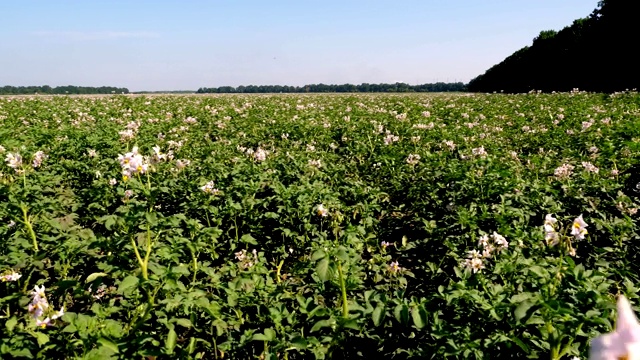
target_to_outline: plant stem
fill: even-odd
[[[342,266],[340,261],[338,261],[337,264],[338,273],[339,277],[340,285],[342,296],[342,314],[344,318],[348,318],[348,308],[347,297],[345,281],[343,273]]]
[[[281,283],[281,269],[284,263],[284,259],[282,260],[281,260],[277,267],[277,271],[276,276],[277,283]]]
[[[148,281],[148,275],[146,265],[144,261],[141,257],[137,247],[137,245],[134,239],[132,237],[131,239],[132,245],[137,259],[139,263],[142,273],[143,278]]]
[[[28,232],[32,240],[33,247],[36,252],[37,252],[39,248],[38,245],[35,233],[29,219],[26,205],[22,204],[24,205],[21,205],[21,209],[23,214],[23,219]]]

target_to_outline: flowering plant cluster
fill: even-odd
[[[639,305],[638,286],[640,282],[638,210],[640,206],[640,95],[632,91],[605,95],[581,92],[546,94],[536,91],[529,94],[332,94],[195,96],[121,95],[98,97],[0,97],[0,309],[0,358],[170,359],[483,358],[617,359],[637,357],[638,327],[631,304]]]

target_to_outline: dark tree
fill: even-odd
[[[495,91],[516,92],[527,92],[532,90],[551,91],[569,91],[575,88],[591,91],[610,92],[638,88],[640,84],[640,67],[638,67],[638,53],[635,48],[640,31],[637,21],[640,11],[640,0],[606,0],[600,2],[597,7],[588,17],[576,20],[570,25],[558,32],[551,30],[541,32],[533,41],[532,45],[524,47],[471,81],[468,86],[469,91],[491,92]]]

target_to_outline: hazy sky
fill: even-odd
[[[118,1],[51,1],[7,0],[0,3],[0,85],[52,85],[114,86],[127,87],[130,91],[192,89],[230,85],[266,84],[299,85],[311,83],[373,83],[402,81],[411,84],[441,81],[468,81],[523,46],[528,45],[541,30],[559,30],[577,18],[587,16],[596,7],[598,0],[349,0],[304,0],[146,1],[140,0]]]

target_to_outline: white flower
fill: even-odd
[[[499,234],[494,231],[491,237],[496,245],[499,252],[507,248],[508,248],[509,243],[508,242],[503,236]]]
[[[395,142],[399,141],[399,136],[398,136],[391,134],[387,134],[384,139],[384,143],[385,145],[389,145]]]
[[[611,333],[602,335],[592,340],[589,357],[590,360],[617,360],[621,359],[634,360],[640,359],[640,326],[631,306],[631,305],[624,295],[620,295],[617,302],[617,318],[615,331]]]
[[[138,148],[137,147],[133,147],[132,151],[127,153],[123,155],[118,155],[118,160],[120,163],[123,170],[123,175],[126,181],[131,175],[138,174],[142,174],[148,171],[148,165],[144,160],[143,156],[138,153]]]
[[[8,164],[8,166],[17,170],[18,168],[22,166],[22,157],[17,153],[8,153],[5,160]]]
[[[44,285],[40,286],[36,285],[35,287],[34,285],[34,289],[30,294],[35,298],[44,298],[46,297],[45,293],[46,289]]]
[[[16,281],[22,277],[22,275],[18,273],[12,271],[10,274],[5,274],[7,275],[0,276],[0,281],[5,282],[11,282]]]
[[[588,234],[586,227],[589,227],[583,219],[582,215],[579,216],[579,217],[575,219],[572,225],[571,236],[572,234],[575,238],[580,240],[584,239],[586,234]]]
[[[559,236],[557,232],[552,228],[551,231],[546,231],[545,234],[545,240],[549,246],[554,246],[558,244],[559,242]],[[545,230],[546,228],[549,225],[545,225]]]
[[[201,187],[201,190],[206,193],[214,195],[218,194],[220,191],[216,188],[214,186],[214,181],[209,181],[208,183]]]
[[[51,317],[52,320],[55,320],[63,316],[64,314],[64,310],[62,307],[60,310],[55,313]]]
[[[32,165],[35,168],[39,167],[42,163],[42,161],[48,157],[45,153],[41,151],[37,151],[34,155],[34,157]]]
[[[91,158],[96,157],[97,155],[97,151],[93,149],[89,149],[87,152],[87,156]]]
[[[234,253],[235,256],[238,261],[244,261],[246,258],[246,250],[242,249],[244,250],[242,250],[238,252]]]
[[[51,319],[48,317],[43,320],[37,319],[36,320],[36,325],[40,327],[44,328],[50,325],[51,325]]]
[[[482,254],[476,250],[472,250],[468,252],[467,260],[466,258],[465,261],[465,267],[473,271],[473,273],[478,273],[476,272],[480,271],[485,268],[483,258],[483,254]]]
[[[321,204],[317,206],[316,211],[317,215],[323,217],[329,216],[328,215],[328,210],[322,205],[324,204]]]
[[[483,146],[478,147],[480,148],[476,148],[472,149],[472,154],[475,156],[485,157],[487,154]]]
[[[36,285],[33,290],[30,294],[32,297],[32,301],[28,306],[28,310],[32,317],[36,319],[40,318],[49,307],[49,305],[46,298],[45,289],[44,285],[40,287]]]
[[[389,271],[393,273],[396,273],[402,270],[402,269],[399,265],[398,261],[393,261],[389,266]]]
[[[549,225],[552,226],[556,224],[557,223],[557,219],[552,216],[551,214],[547,214],[545,217],[545,225]]]
[[[188,166],[191,163],[190,160],[182,159],[180,159],[176,161],[176,166],[178,170],[181,170]]]
[[[113,186],[117,184],[117,180],[115,178],[111,178],[109,181],[109,183],[112,187]]]
[[[559,167],[554,170],[554,174],[557,178],[561,179],[568,178],[571,174],[574,168],[574,166],[569,164],[563,164],[563,165]]]
[[[263,161],[266,159],[267,153],[266,151],[260,148],[257,148],[254,154],[254,159],[261,162],[262,161]]]
[[[426,130],[433,129],[435,126],[436,125],[432,122],[428,124],[417,123],[419,124],[414,124],[413,127],[419,129],[428,129]]]
[[[321,160],[319,159],[317,160],[308,160],[308,165],[314,167],[318,168],[322,167]]]
[[[598,168],[589,162],[582,162],[582,165],[585,170],[589,172],[597,173],[599,172],[599,168]]]
[[[121,142],[122,141],[127,141],[133,139],[135,135],[135,132],[129,129],[122,131],[119,132]]]
[[[411,154],[407,157],[406,162],[411,165],[415,165],[418,164],[421,158],[420,155],[416,154]]]
[[[489,242],[489,236],[487,235],[482,235],[479,240],[479,246],[485,247],[488,246]]]
[[[167,155],[166,154],[162,154],[160,150],[160,147],[156,145],[152,148],[153,152],[153,153],[150,159],[151,164],[156,164],[166,159]]]

